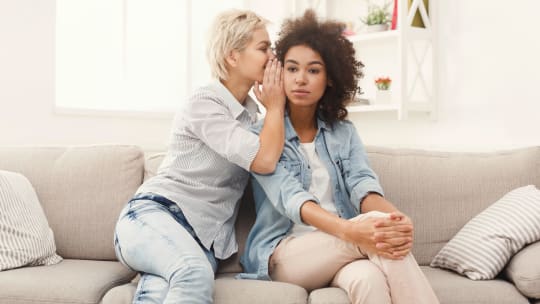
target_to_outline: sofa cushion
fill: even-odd
[[[324,288],[313,290],[310,294],[308,303],[313,304],[350,304],[347,293],[343,289],[334,287],[327,287],[329,288]]]
[[[505,270],[505,275],[513,282],[520,292],[530,298],[540,299],[540,242],[536,242],[524,248],[513,257],[508,264]]]
[[[430,266],[451,269],[474,280],[482,280],[493,279],[504,267],[513,255],[527,244],[540,240],[540,191],[533,185],[518,188],[508,193],[492,205],[469,221],[442,249],[434,258]]]
[[[450,271],[426,266],[420,266],[426,276],[441,303],[462,304],[506,304],[510,303],[515,304],[527,304],[530,302],[523,295],[519,293],[512,283],[501,279],[474,281]]]
[[[59,262],[63,259],[56,254],[56,249],[53,233],[49,226],[46,218],[33,187],[26,177],[18,173],[0,170],[0,271],[25,266],[51,265]]]
[[[260,304],[283,303],[307,303],[307,294],[306,290],[299,286],[287,283],[279,282],[255,280],[245,280],[235,279],[233,274],[219,275],[216,280],[214,299],[214,304],[249,304],[256,303]]]
[[[68,303],[72,304],[79,303],[83,304],[99,303],[106,291],[115,286],[128,283],[136,274],[128,270],[118,262],[106,261],[72,260],[67,259],[55,265],[49,266],[29,267],[0,272],[0,303],[21,304],[33,304],[37,303],[50,304]]]
[[[120,211],[142,182],[144,166],[143,152],[136,146],[113,145],[111,146],[57,147],[44,148],[32,147],[11,148],[7,147],[0,148],[0,169],[19,172],[28,178],[35,189],[54,234],[58,253],[65,258],[112,260],[116,259],[113,246],[113,231]]]
[[[468,221],[509,191],[523,185],[533,184],[540,188],[540,147],[535,147],[498,152],[486,153],[437,152],[406,149],[397,149],[374,147],[367,147],[368,154],[372,167],[379,177],[387,198],[416,222],[413,253],[420,265],[428,265],[436,254]]]
[[[302,304],[307,303],[307,292],[302,288],[298,286],[286,283],[251,280],[236,280],[232,274],[218,275],[215,283],[214,304],[244,304],[259,303],[263,304],[268,303],[295,303]],[[105,295],[101,304],[131,304],[137,286],[137,282],[131,282],[131,283],[119,286],[112,289]]]

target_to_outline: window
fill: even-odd
[[[232,7],[243,8],[243,0],[229,1],[195,0],[57,0],[56,27],[56,107],[61,110],[119,111],[126,112],[173,112],[179,107],[193,87],[198,86],[209,80],[210,75],[204,54],[206,39],[205,35],[212,20],[219,11]]]

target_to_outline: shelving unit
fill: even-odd
[[[431,0],[429,4],[429,15],[422,0],[412,0],[410,6],[408,0],[398,0],[398,12],[397,29],[372,33],[360,33],[356,35],[347,37],[355,46],[357,53],[358,59],[364,63],[364,78],[360,80],[359,85],[365,93],[362,97],[374,102],[375,90],[374,78],[382,76],[389,76],[392,80],[392,103],[386,104],[354,105],[348,107],[349,112],[385,112],[392,111],[396,113],[398,119],[405,119],[413,112],[423,112],[429,114],[431,119],[436,119],[437,107],[437,96],[436,77],[437,73],[436,56],[437,52],[433,37],[434,29],[432,19],[436,18],[435,13],[436,0]],[[419,12],[424,28],[412,26],[415,13]],[[339,16],[327,16],[339,20]],[[334,2],[328,0],[328,4]],[[364,1],[358,0],[359,3]]]

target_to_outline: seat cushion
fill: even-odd
[[[423,271],[439,299],[440,303],[451,304],[506,304],[510,303],[515,304],[528,304],[529,302],[510,282],[500,279],[480,281],[474,281],[450,271],[424,266],[420,266]]]
[[[279,303],[302,304],[307,303],[307,294],[306,290],[296,285],[286,283],[278,282],[255,280],[243,280],[235,279],[231,273],[224,275],[219,275],[216,281],[214,300],[214,304],[253,304],[251,303],[264,304]]]
[[[83,304],[98,303],[106,292],[113,287],[129,282],[136,275],[118,262],[106,261],[72,260],[67,259],[57,264],[50,266],[27,267],[0,272],[0,303],[21,304],[52,304],[67,303],[74,304],[79,303]]]
[[[343,289],[334,287],[330,287],[328,288],[324,288],[313,290],[310,294],[308,303],[313,304],[350,304],[347,293]]]
[[[302,288],[298,286],[286,283],[254,280],[239,280],[234,278],[234,273],[218,275],[215,282],[214,304],[250,304],[254,303],[261,304],[281,303],[302,304],[307,303],[307,292]],[[112,289],[107,293],[100,304],[131,304],[137,286],[137,282],[131,282],[131,283],[119,286]]]

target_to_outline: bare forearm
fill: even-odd
[[[361,203],[361,212],[366,213],[370,211],[379,211],[389,213],[399,211],[394,205],[378,194],[374,193],[370,193],[366,196],[365,196]]]
[[[275,108],[268,110],[266,114],[264,124],[259,136],[260,146],[257,154],[251,165],[250,170],[257,173],[264,174],[272,173],[275,169],[283,149],[284,141],[284,114],[283,109]]]
[[[344,240],[345,236],[344,235],[348,221],[341,218],[327,211],[322,208],[314,202],[310,201],[303,204],[300,211],[302,219],[305,223],[314,227],[329,234],[333,235]]]

